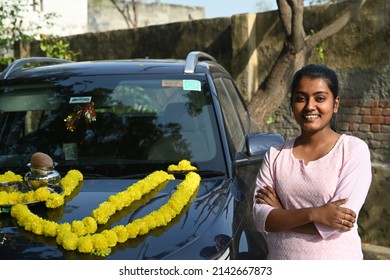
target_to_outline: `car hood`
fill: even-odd
[[[148,233],[118,244],[112,248],[111,254],[105,257],[71,251],[67,251],[56,243],[54,238],[39,236],[18,227],[15,220],[8,214],[0,213],[0,259],[135,259],[195,259],[214,258],[216,243],[222,237],[227,247],[238,225],[233,225],[233,220],[239,223],[241,218],[233,219],[234,206],[230,179],[202,179],[196,197],[168,225],[154,229]],[[81,220],[85,217],[90,215],[94,209],[111,195],[118,193],[134,183],[138,180],[84,180],[72,194],[68,197],[65,206],[50,210],[40,203],[30,206],[32,211],[47,219],[60,223]],[[125,225],[136,219],[143,217],[166,203],[177,186],[182,181],[177,179],[171,181],[123,210],[114,214],[106,224],[99,226],[99,231],[121,224]]]

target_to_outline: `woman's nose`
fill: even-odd
[[[305,106],[307,110],[312,111],[310,110],[314,110],[316,105],[316,100],[315,102],[314,98],[309,98],[307,101],[306,106]]]

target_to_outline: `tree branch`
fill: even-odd
[[[348,24],[352,18],[356,17],[359,11],[366,1],[367,0],[355,0],[347,7],[345,12],[333,22],[329,25],[320,30],[320,31],[309,37],[306,43],[309,48],[312,48],[328,38],[334,35],[344,28]]]
[[[287,36],[291,36],[291,32],[292,27],[291,26],[291,22],[292,14],[291,9],[288,3],[287,4],[287,0],[277,0],[277,3],[279,14],[280,19],[283,27]]]
[[[304,46],[305,32],[304,33],[303,23],[303,19],[304,7],[303,0],[288,0],[288,2],[291,8],[292,12],[292,25],[291,42],[293,46],[293,53],[297,53],[297,52],[301,51]]]
[[[110,0],[110,1],[115,7],[119,12],[124,19],[128,28],[132,28],[130,27],[136,28],[137,26],[137,7],[138,1],[136,0],[132,0],[130,4],[126,1],[114,0]],[[135,19],[132,18],[130,10],[130,5],[133,12],[134,18]],[[123,5],[123,9],[119,6],[118,1],[119,2]]]
[[[136,28],[137,28],[138,24],[137,16],[138,12],[137,14],[137,9],[138,1],[134,0],[132,0],[132,7],[134,18],[133,23],[133,27]]]

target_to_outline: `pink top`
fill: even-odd
[[[358,138],[343,134],[329,153],[317,160],[310,161],[306,166],[303,161],[295,158],[292,152],[295,138],[287,141],[283,144],[272,148],[267,152],[257,178],[256,189],[267,185],[275,188],[284,209],[294,209],[324,205],[328,202],[344,198],[349,198],[344,207],[350,208],[358,215],[367,195],[371,182],[371,167],[370,154],[367,144]],[[315,224],[321,236],[297,233],[290,231],[266,233],[267,242],[269,251],[268,259],[316,259],[362,259],[363,257],[357,223],[351,230],[346,232],[330,228],[319,224]],[[273,208],[268,205],[254,203],[253,210],[255,225],[258,231],[265,232],[265,221],[269,213]]]

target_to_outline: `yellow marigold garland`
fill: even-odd
[[[12,205],[21,203],[44,202],[48,208],[56,208],[64,204],[64,197],[70,194],[77,186],[79,182],[83,180],[83,175],[77,170],[70,170],[61,180],[61,185],[64,190],[62,194],[55,193],[51,193],[49,189],[45,188],[40,188],[23,193],[17,192],[10,192],[0,191],[0,205]],[[15,175],[12,171],[8,171],[0,176],[0,182],[13,181],[22,181],[22,177],[19,175]]]
[[[178,185],[176,190],[166,204],[142,218],[137,219],[126,225],[117,225],[111,229],[96,233],[97,225],[106,223],[114,213],[129,205],[151,191],[164,181],[174,179],[173,175],[171,175],[163,171],[156,171],[126,189],[126,190],[109,197],[109,199],[101,204],[87,217],[80,221],[74,221],[71,223],[58,224],[54,222],[46,220],[32,213],[26,205],[22,204],[16,204],[11,209],[11,214],[17,221],[20,226],[38,235],[42,235],[50,237],[56,237],[56,242],[67,250],[77,250],[81,253],[92,253],[101,256],[106,256],[111,253],[111,248],[128,240],[147,233],[152,229],[166,225],[175,218],[190,201],[197,190],[200,183],[200,176],[196,173],[190,172],[186,175],[185,180]],[[177,166],[171,166],[167,169],[171,171],[197,170],[188,161],[184,160]],[[69,187],[76,182],[66,177],[63,182]],[[76,174],[79,176],[71,176],[81,180],[83,175]]]
[[[0,175],[0,183],[9,182],[19,182],[23,181],[23,179],[21,175],[18,175],[12,172],[13,171],[8,171],[3,174]]]
[[[196,167],[191,165],[191,163],[187,160],[182,160],[177,164],[179,165],[169,165],[168,170],[169,171],[195,171],[197,169]]]

